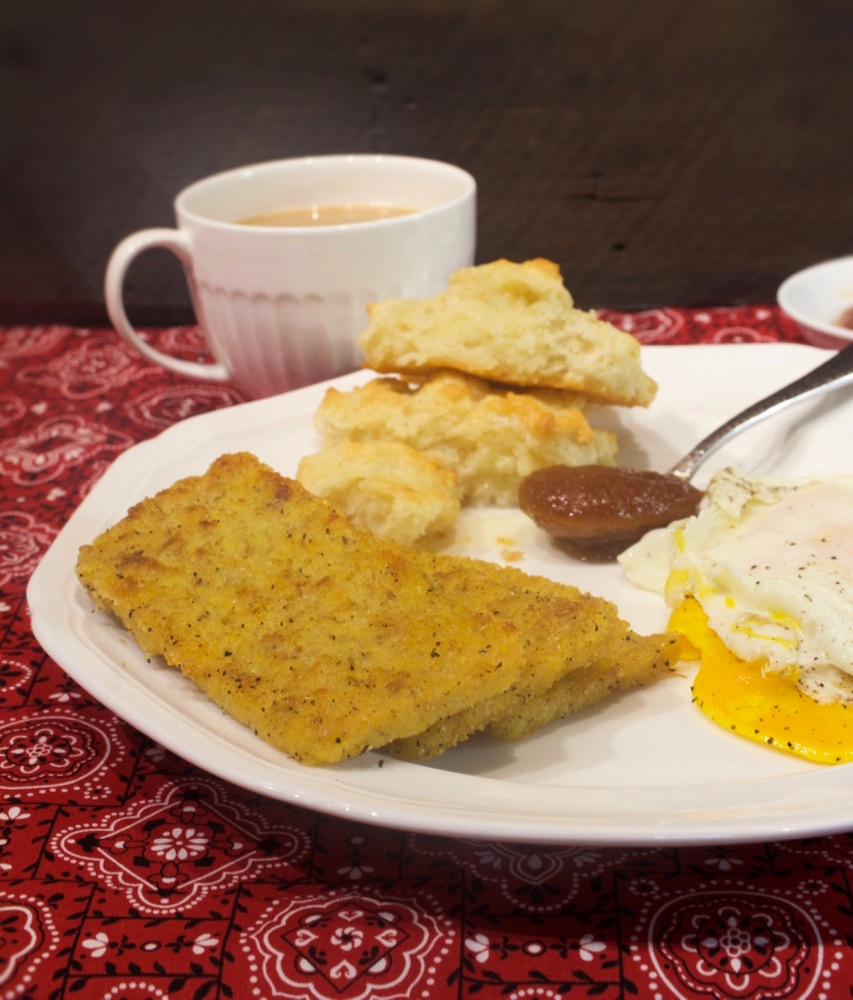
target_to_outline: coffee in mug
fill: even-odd
[[[262,226],[316,226],[343,225],[364,222],[410,214],[415,210],[379,203],[370,204],[316,205],[279,209],[237,220],[238,224]]]
[[[114,250],[106,271],[105,292],[108,313],[118,333],[146,357],[177,373],[207,381],[232,382],[250,397],[264,397],[358,369],[363,358],[355,340],[367,325],[367,304],[397,297],[427,297],[445,289],[451,273],[474,263],[476,231],[476,183],[469,173],[454,165],[415,157],[355,154],[278,160],[231,170],[191,184],[175,198],[176,228],[146,229],[126,237]],[[183,263],[196,316],[215,362],[206,364],[177,359],[158,350],[141,337],[127,318],[122,290],[129,265],[141,252],[154,247],[168,248]],[[323,217],[323,209],[366,206],[377,218]],[[274,218],[297,218],[297,222],[270,222]],[[321,221],[305,221],[313,213]]]

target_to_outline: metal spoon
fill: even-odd
[[[703,495],[689,482],[702,463],[718,448],[737,434],[792,404],[853,382],[853,344],[850,344],[815,369],[741,411],[701,441],[666,473],[601,466],[556,466],[535,471],[522,481],[519,491],[519,507],[571,553],[583,559],[612,559],[648,531],[694,513]]]
[[[853,342],[812,371],[767,396],[738,413],[706,437],[669,470],[669,474],[686,481],[690,480],[703,462],[715,451],[735,435],[789,406],[819,394],[830,387],[839,387],[853,382]]]

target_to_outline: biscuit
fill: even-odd
[[[296,479],[312,493],[326,500],[353,521],[385,539],[408,545],[422,538],[438,535],[454,527],[460,511],[457,478],[454,473],[427,455],[401,442],[380,440],[353,441],[347,440],[304,458],[299,463]]]
[[[388,377],[375,379],[348,392],[329,388],[315,414],[314,423],[327,446],[344,441],[399,441],[425,454],[456,474],[460,501],[465,506],[485,505],[516,506],[519,482],[535,469],[556,464],[576,465],[587,464],[614,465],[617,443],[613,432],[592,428],[583,413],[584,398],[561,390],[519,390],[455,372],[439,371],[419,383]]]
[[[638,340],[588,312],[576,308],[555,263],[540,258],[521,263],[500,260],[454,272],[446,291],[425,299],[393,299],[369,305],[368,325],[358,341],[366,360],[366,366],[379,372],[422,376],[438,369],[449,368],[490,380],[518,385],[546,386],[579,392],[598,402],[647,406],[655,396],[657,385],[642,369]]]

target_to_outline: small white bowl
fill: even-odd
[[[781,309],[796,322],[809,342],[818,346],[838,348],[853,340],[853,328],[840,325],[842,314],[853,309],[853,255],[810,266],[786,279],[778,289],[777,301]],[[853,321],[853,311],[848,316],[847,322]]]

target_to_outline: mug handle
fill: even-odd
[[[231,377],[225,366],[220,363],[206,364],[175,358],[160,351],[143,339],[128,319],[123,300],[123,285],[128,268],[135,258],[146,249],[163,248],[172,252],[188,269],[192,270],[192,259],[190,243],[187,235],[178,229],[162,228],[153,228],[139,231],[125,238],[116,246],[109,260],[105,277],[105,298],[107,310],[115,329],[126,342],[150,360],[181,375],[206,381],[219,382],[229,381]]]

